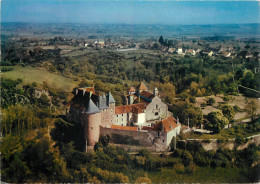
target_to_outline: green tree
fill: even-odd
[[[207,105],[213,105],[215,103],[215,99],[213,97],[209,97],[208,99],[207,97],[206,103],[207,101]]]
[[[173,112],[175,117],[179,117],[181,123],[185,123],[187,126],[187,121],[189,117],[190,125],[191,126],[197,126],[201,124],[203,120],[203,114],[200,108],[195,106],[194,104],[186,102],[178,102],[174,104],[172,113]]]
[[[235,113],[235,111],[233,107],[234,106],[226,105],[222,107],[222,112],[224,116],[228,119],[230,123],[234,121]]]
[[[229,96],[225,95],[223,98],[223,99],[225,102],[226,103],[230,100]]]
[[[152,183],[150,179],[148,177],[146,173],[144,177],[138,177],[135,181],[135,183],[139,184],[146,183]]]
[[[221,83],[219,79],[213,79],[210,81],[210,85],[209,85],[214,93],[216,95],[221,93],[222,88],[221,87]]]
[[[182,162],[185,167],[189,166],[190,164],[193,160],[193,158],[191,154],[189,153],[191,152],[186,151],[185,150],[181,156]]]
[[[257,112],[258,106],[256,102],[257,101],[252,100],[246,105],[245,109],[249,117],[253,118],[251,119],[254,120],[257,116]]]
[[[248,88],[250,88],[254,90],[259,90],[260,86],[259,85],[259,79],[260,75],[258,74],[254,74],[254,73],[250,71],[246,71],[243,77],[240,81],[240,84],[241,82],[242,86],[244,86]],[[260,95],[256,92],[245,88],[239,88],[241,92],[245,94],[245,96],[252,97],[257,97]]]
[[[215,133],[219,133],[225,126],[226,125],[229,123],[228,119],[225,117],[221,111],[213,111],[209,113],[207,117],[209,122],[208,121],[207,127],[213,131]]]
[[[162,35],[161,35],[158,42],[162,45],[164,45],[165,41],[164,43],[164,39]]]
[[[189,102],[192,103],[196,103],[196,98],[193,96],[192,95],[189,99]]]

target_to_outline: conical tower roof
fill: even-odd
[[[127,91],[130,92],[135,92],[136,91],[134,87],[131,86],[129,90]]]
[[[100,111],[98,108],[91,99],[90,97],[88,104],[86,108],[85,113],[89,114],[93,114],[101,112]]]
[[[148,89],[144,83],[142,82],[141,82],[138,87],[139,90],[148,90]]]
[[[108,104],[112,103],[116,103],[116,102],[113,97],[111,93],[109,91],[108,93]]]

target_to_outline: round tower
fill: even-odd
[[[96,142],[98,142],[100,135],[101,116],[100,110],[98,108],[93,102],[90,97],[87,107],[84,112],[83,112],[85,116],[84,116],[86,120],[84,123],[84,136],[86,143],[86,152],[88,147],[92,149]]]
[[[87,117],[87,124],[85,126],[85,140],[87,141],[86,143],[87,145],[85,146],[94,146],[96,142],[98,142],[100,135],[101,116],[101,114],[100,113],[96,113],[94,114],[89,114]]]

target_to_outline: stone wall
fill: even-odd
[[[115,106],[114,102],[113,104],[112,102],[110,105],[109,103],[109,108],[107,109],[100,110],[101,112],[100,111],[101,115],[101,125],[107,127],[111,127],[114,122]]]
[[[100,127],[100,136],[102,136],[109,135],[110,139],[110,141],[109,142],[123,148],[123,149],[128,150],[135,151],[143,148],[147,149],[151,151],[163,151],[167,150],[166,143],[166,142],[162,140],[167,140],[167,135],[164,133],[160,133],[152,131],[129,131],[123,130],[113,129],[102,127]]]
[[[260,134],[252,136],[246,138],[249,140],[246,143],[242,144],[237,144],[235,141],[235,139],[230,139],[222,141],[218,141],[217,139],[210,139],[206,140],[200,139],[192,139],[182,140],[179,142],[185,142],[186,144],[189,142],[199,142],[206,151],[212,150],[215,151],[219,149],[220,148],[232,150],[236,147],[239,151],[240,150],[247,148],[250,144],[254,143],[258,146],[260,143]]]

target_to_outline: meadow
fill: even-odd
[[[148,173],[148,177],[150,178],[153,183],[180,183],[178,182],[185,183],[218,183],[225,182],[229,183],[230,182],[249,182],[249,180],[245,175],[241,174],[242,170],[241,168],[216,168],[216,169],[208,167],[200,167],[194,166],[194,172],[192,173],[187,173],[179,174],[181,173],[176,173],[176,169],[168,168],[163,168],[162,171],[158,172],[157,171],[151,172]]]
[[[48,71],[42,69],[30,67],[22,67],[16,66],[15,65],[14,70],[6,72],[1,73],[1,77],[10,79],[15,80],[18,78],[22,79],[24,83],[31,83],[35,82],[39,84],[47,83],[49,87],[61,89],[67,92],[71,92],[78,84],[80,82],[75,81],[71,78],[52,73]]]

